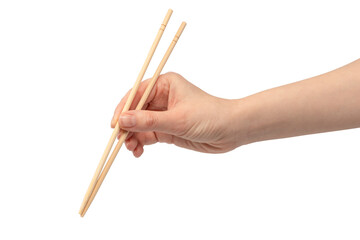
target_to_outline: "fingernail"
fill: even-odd
[[[134,127],[136,125],[136,121],[135,116],[131,115],[121,115],[119,118],[119,123],[121,127]]]

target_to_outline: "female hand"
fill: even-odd
[[[186,80],[181,75],[174,73],[167,73],[160,76],[157,81],[142,110],[131,110],[121,114],[130,91],[126,95],[120,102],[116,108],[111,124],[113,128],[118,120],[120,128],[130,132],[125,144],[128,150],[132,151],[135,157],[142,156],[144,145],[148,145],[160,142],[164,142],[185,148],[208,153],[220,153],[229,151],[237,147],[237,136],[232,127],[231,117],[234,112],[234,103],[229,100],[222,99],[209,95]],[[134,109],[139,101],[149,82],[149,79],[141,83],[141,84],[130,109]]]
[[[327,73],[301,81],[271,89],[237,100],[227,100],[211,96],[187,81],[180,75],[173,73],[168,73],[160,76],[146,103],[145,110],[137,111],[129,111],[119,116],[126,101],[127,96],[121,101],[116,109],[112,122],[112,128],[118,119],[121,128],[134,133],[130,134],[125,145],[138,157],[142,154],[144,145],[160,142],[172,143],[178,146],[198,151],[210,153],[220,153],[229,151],[241,145],[267,140],[360,127],[360,59],[342,67]],[[142,82],[131,109],[135,108],[148,83],[149,80]]]

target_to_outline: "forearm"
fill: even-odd
[[[246,143],[316,133],[346,129],[360,127],[360,59],[354,62],[328,73],[308,79],[287,85],[264,91],[245,98],[238,101],[240,111],[238,111],[237,121],[238,131],[245,132],[246,138]]]

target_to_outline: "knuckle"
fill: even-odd
[[[179,76],[181,76],[177,73],[173,72],[168,72],[162,75],[164,78],[170,79],[174,79],[178,77]]]
[[[171,72],[165,72],[167,73],[163,74],[163,76],[170,77],[176,75],[176,74],[177,73],[173,72],[169,71]]]
[[[148,127],[155,127],[157,125],[158,121],[157,117],[153,114],[148,114],[146,118],[145,119],[145,126]]]

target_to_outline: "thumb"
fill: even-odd
[[[177,125],[170,119],[174,119],[173,118],[170,111],[160,111],[138,110],[134,110],[132,111],[128,111],[121,114],[118,121],[120,128],[132,132],[136,132],[155,131],[173,134],[175,133],[174,125]]]

